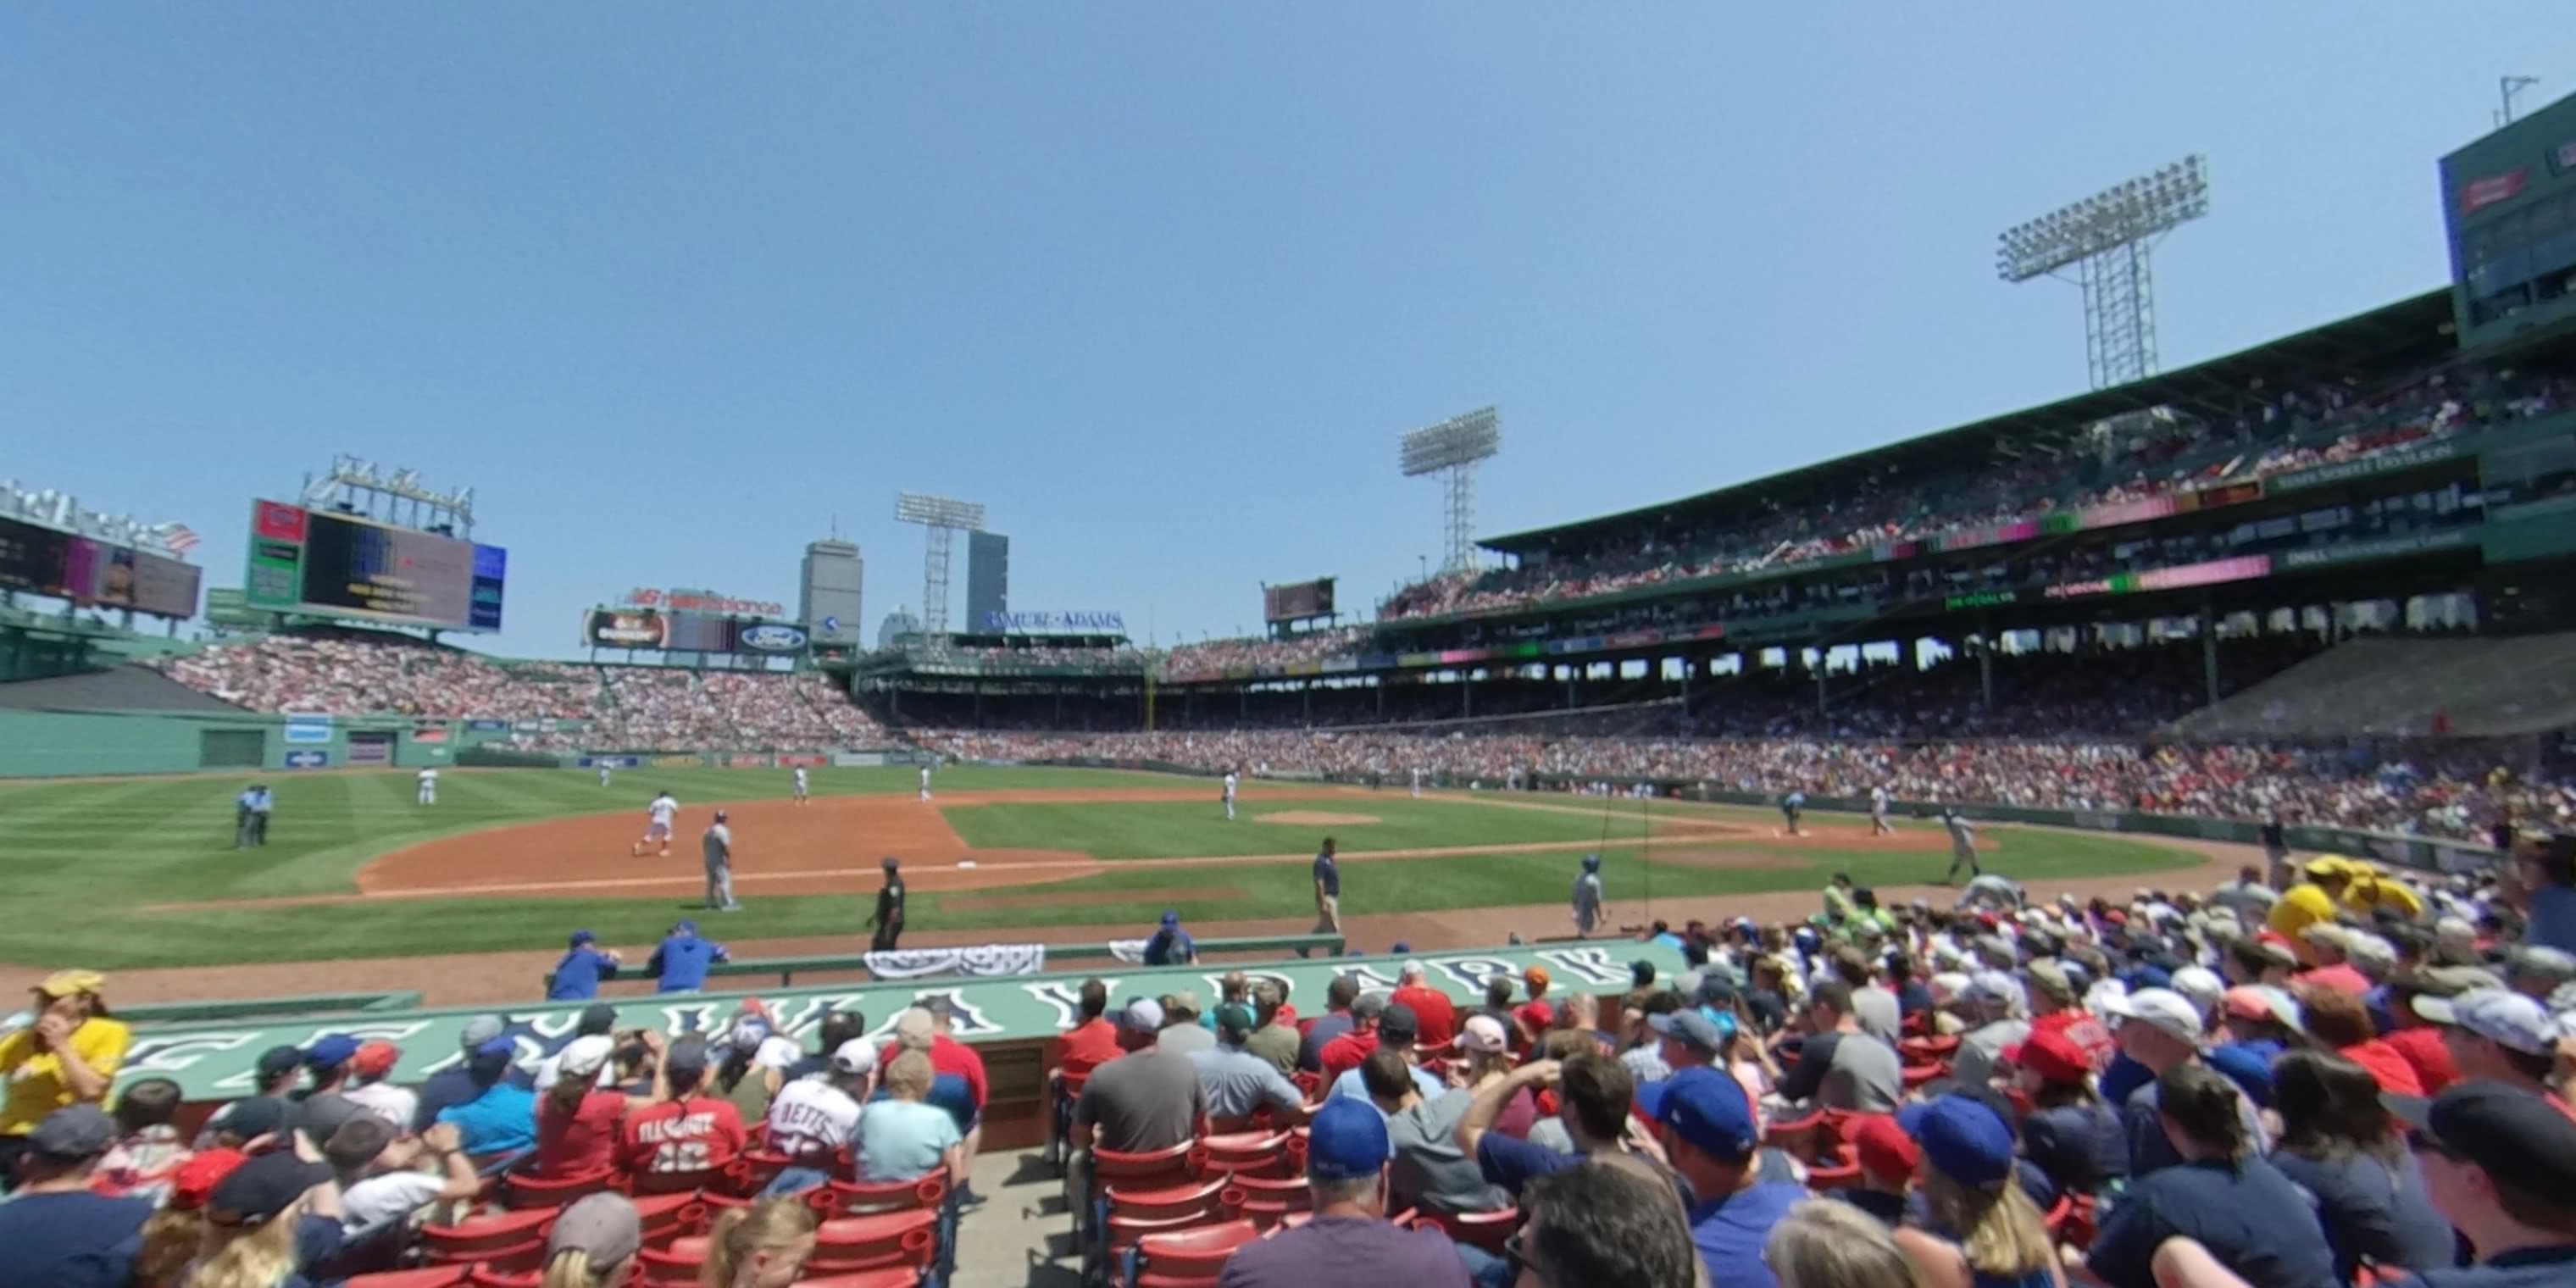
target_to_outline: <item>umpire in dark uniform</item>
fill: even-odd
[[[876,910],[867,924],[874,930],[870,952],[894,951],[905,922],[906,888],[900,874],[898,860],[890,856],[883,860],[884,882],[877,897]]]

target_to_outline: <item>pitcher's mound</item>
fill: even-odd
[[[1382,819],[1371,815],[1322,811],[1290,810],[1255,816],[1256,823],[1301,826],[1352,826],[1378,824]]]

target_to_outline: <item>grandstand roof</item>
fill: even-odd
[[[1955,467],[1964,454],[1980,454],[2006,461],[2049,452],[2095,423],[2123,414],[2167,406],[2192,415],[2232,415],[2248,402],[2249,391],[2311,385],[2362,370],[2425,366],[2449,358],[2456,352],[2450,291],[2437,289],[2307,331],[2130,384],[1935,432],[1774,475],[1620,513],[1483,539],[1480,546],[1512,555],[1544,548],[1569,537],[1695,519],[1732,510],[1755,512],[1789,508],[1862,475],[1935,462]]]

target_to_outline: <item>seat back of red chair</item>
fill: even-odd
[[[532,1270],[514,1273],[499,1271],[487,1265],[478,1265],[470,1271],[465,1282],[472,1288],[542,1288],[543,1270]]]
[[[903,1266],[798,1279],[798,1288],[918,1288],[922,1280],[922,1272],[913,1267]]]
[[[1201,1176],[1247,1173],[1264,1176],[1287,1176],[1292,1154],[1290,1132],[1249,1132],[1208,1136],[1200,1141],[1190,1157],[1192,1173]]]
[[[389,1271],[352,1276],[343,1282],[345,1288],[447,1288],[467,1282],[468,1269],[452,1265],[441,1265],[418,1269]]]
[[[1515,1208],[1488,1213],[1425,1213],[1423,1219],[1444,1232],[1455,1242],[1473,1246],[1499,1254],[1505,1242],[1521,1223],[1521,1213]],[[1420,1226],[1423,1220],[1418,1219],[1415,1225]]]
[[[938,1211],[921,1210],[826,1220],[817,1227],[817,1245],[807,1269],[815,1273],[838,1273],[896,1267],[927,1268],[936,1254]]]
[[[696,1285],[709,1250],[708,1240],[702,1236],[687,1236],[674,1241],[670,1246],[658,1249],[648,1247],[639,1252],[636,1261],[638,1282],[647,1285]]]
[[[1806,1183],[1811,1192],[1823,1193],[1840,1189],[1856,1188],[1863,1182],[1862,1168],[1856,1163],[1819,1165],[1809,1168]]]
[[[598,1170],[559,1177],[546,1177],[515,1171],[504,1173],[504,1205],[513,1210],[531,1210],[541,1208],[561,1208],[582,1197],[610,1189],[616,1184],[617,1176],[611,1169]]]
[[[1197,1147],[1193,1139],[1164,1150],[1132,1154],[1109,1150],[1095,1150],[1092,1158],[1095,1183],[1105,1186],[1116,1184],[1138,1187],[1176,1184],[1191,1178],[1190,1157]]]
[[[1259,1238],[1260,1229],[1253,1221],[1238,1219],[1182,1231],[1146,1234],[1137,1242],[1143,1271],[1161,1277],[1215,1277],[1236,1249]]]
[[[1823,1115],[1820,1111],[1803,1118],[1785,1121],[1774,1121],[1765,1134],[1763,1143],[1766,1147],[1779,1150],[1803,1161],[1812,1161],[1817,1149],[1817,1139],[1823,1124]]]
[[[946,1197],[950,1185],[944,1169],[910,1181],[877,1183],[833,1181],[806,1193],[805,1200],[824,1219],[939,1207]]]
[[[485,1260],[498,1249],[509,1249],[532,1241],[542,1246],[544,1234],[559,1213],[559,1209],[546,1208],[475,1217],[453,1226],[424,1226],[421,1232],[421,1243],[430,1260],[443,1263],[462,1264]]]

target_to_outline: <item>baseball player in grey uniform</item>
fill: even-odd
[[[727,912],[741,910],[734,896],[731,871],[732,841],[725,811],[715,811],[713,823],[701,837],[706,881],[706,903],[710,909]]]
[[[1963,866],[1972,878],[1982,875],[1975,846],[1975,833],[1973,824],[1953,807],[1944,806],[1941,816],[1952,842],[1952,861],[1944,880],[1945,885],[1957,884],[1959,872]]]

